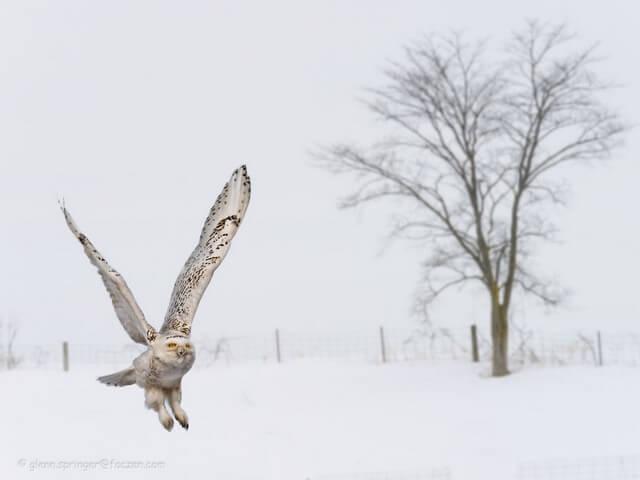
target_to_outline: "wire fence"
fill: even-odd
[[[196,342],[197,369],[214,365],[231,365],[249,363],[277,363],[305,359],[336,359],[375,363],[388,363],[417,361],[442,362],[479,360],[483,363],[491,359],[491,341],[488,332],[475,328],[425,328],[417,330],[380,328],[376,330],[336,334],[291,332],[278,330],[260,335],[238,336],[227,336]],[[510,364],[516,368],[527,365],[596,365],[640,366],[640,334],[632,333],[571,332],[553,333],[513,328],[510,337]],[[81,365],[103,365],[124,366],[144,350],[143,346],[131,343],[124,345],[90,345],[66,343],[49,345],[0,344],[0,368],[70,368]]]

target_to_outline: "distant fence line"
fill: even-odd
[[[491,356],[491,342],[487,332],[473,326],[469,328],[428,328],[417,330],[382,328],[360,333],[331,334],[290,332],[278,330],[262,335],[228,336],[196,343],[197,367],[240,364],[249,362],[276,363],[302,359],[348,359],[373,363],[390,363],[412,361],[488,361]],[[512,366],[533,365],[619,365],[640,366],[640,334],[587,332],[554,333],[517,329],[510,335],[510,358]],[[107,346],[67,343],[54,345],[12,345],[10,349],[0,344],[0,368],[58,368],[67,370],[75,365],[126,365],[145,348],[133,343],[121,346]]]

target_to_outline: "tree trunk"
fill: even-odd
[[[496,299],[492,300],[491,319],[492,345],[492,376],[497,377],[509,375],[508,364],[508,331],[507,310]]]

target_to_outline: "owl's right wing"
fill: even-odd
[[[228,252],[230,244],[236,233],[248,207],[251,194],[251,182],[245,165],[234,171],[230,179],[224,187],[211,209],[203,227],[198,243],[185,264],[174,286],[168,310],[159,333],[165,333],[170,330],[180,331],[186,335],[190,335],[191,327],[197,308],[214,272],[219,266]]]
[[[62,203],[61,208],[64,215],[67,225],[76,238],[80,241],[89,260],[97,269],[110,296],[117,316],[125,330],[136,343],[148,344],[155,338],[157,334],[154,328],[146,322],[144,315],[123,277],[114,269],[108,263],[84,234],[80,232],[68,211]]]

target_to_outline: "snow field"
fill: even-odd
[[[183,431],[177,424],[172,433],[164,432],[154,413],[144,408],[143,393],[138,387],[108,388],[94,379],[107,370],[79,369],[67,373],[24,370],[0,372],[0,387],[4,416],[0,433],[0,467],[8,478],[137,478],[151,474],[157,479],[204,478],[239,480],[311,480],[354,472],[425,472],[448,467],[454,480],[514,480],[519,464],[549,458],[585,458],[634,454],[640,429],[640,375],[637,369],[613,367],[530,368],[504,379],[487,378],[483,367],[468,364],[432,365],[425,363],[379,365],[314,361],[301,361],[282,364],[216,367],[191,371],[183,382],[183,405],[190,417],[190,431]],[[156,462],[154,467],[143,468],[137,463]]]

